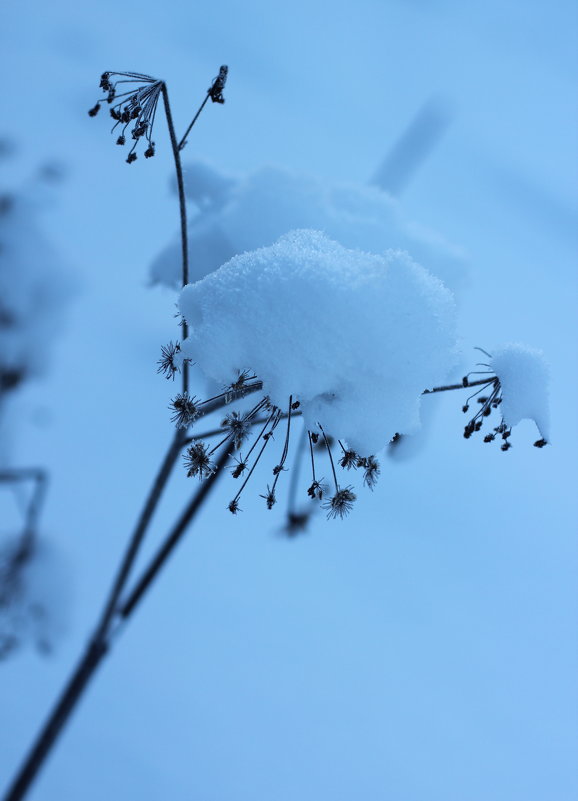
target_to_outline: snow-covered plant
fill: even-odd
[[[5,801],[21,800],[99,664],[147,592],[220,477],[229,472],[240,485],[229,504],[230,511],[239,512],[241,495],[265,451],[273,454],[270,482],[261,494],[268,508],[274,508],[284,472],[290,471],[288,494],[295,497],[304,457],[312,469],[305,483],[309,509],[321,504],[331,520],[347,516],[358,496],[348,477],[352,469],[362,470],[364,486],[372,490],[380,473],[378,454],[389,441],[419,428],[421,396],[475,387],[481,403],[465,429],[466,438],[478,431],[493,412],[501,416],[492,438],[499,434],[508,451],[510,427],[526,416],[536,420],[542,435],[536,446],[547,443],[545,368],[539,355],[515,345],[496,350],[473,381],[470,373],[458,384],[444,384],[457,358],[453,293],[440,281],[444,268],[430,266],[422,254],[419,237],[393,222],[391,242],[384,233],[383,220],[394,219],[390,201],[373,191],[320,187],[282,172],[287,189],[277,197],[280,175],[265,171],[242,184],[205,174],[204,186],[191,190],[202,213],[192,227],[196,261],[201,265],[189,282],[189,232],[181,152],[192,127],[209,98],[222,105],[227,69],[222,66],[182,139],[177,139],[165,82],[139,73],[104,72],[100,85],[106,97],[88,112],[95,117],[102,102],[108,103],[121,147],[132,137],[127,163],[134,163],[139,142],[146,141],[145,158],[158,151],[152,137],[156,111],[162,97],[175,169],[180,215],[180,337],[162,347],[158,370],[169,380],[182,382],[169,407],[175,431],[148,495],[87,648],[11,788]],[[201,481],[157,551],[136,579],[131,575],[154,512],[175,466],[183,457],[186,474]],[[218,389],[202,400],[189,391],[192,361]],[[154,270],[155,279],[176,284],[175,249]],[[292,506],[287,527],[292,534],[305,526],[310,513]],[[222,420],[212,431],[198,432],[201,419],[217,412]],[[252,239],[257,213],[263,232]]]
[[[396,433],[409,433],[419,428],[419,408],[422,389],[443,381],[454,364],[456,351],[455,310],[451,293],[435,278],[401,251],[390,251],[381,256],[348,249],[319,232],[305,230],[291,232],[269,247],[237,256],[215,272],[183,289],[178,304],[191,332],[180,348],[181,357],[195,362],[206,376],[223,386],[235,371],[259,380],[264,396],[244,415],[247,423],[264,414],[265,423],[242,462],[245,469],[234,471],[240,476],[251,472],[276,430],[286,430],[280,455],[275,457],[274,480],[266,498],[269,508],[274,504],[280,472],[286,470],[292,419],[298,411],[307,430],[312,462],[311,487],[317,482],[312,438],[322,437],[331,466],[354,451],[356,460],[346,459],[346,467],[365,467]],[[333,468],[332,485],[327,501],[329,505],[342,489]],[[229,506],[236,512],[245,480]],[[336,456],[327,437],[338,445]],[[338,517],[350,510],[349,503]],[[334,506],[327,507],[333,518]],[[262,439],[263,449],[255,447]]]

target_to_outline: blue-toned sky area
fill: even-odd
[[[163,119],[156,121],[157,157],[127,166],[104,117],[88,118],[104,69],[142,71],[167,80],[178,130],[182,132],[222,62],[230,67],[225,106],[207,106],[189,139],[183,158],[204,158],[225,172],[241,175],[269,162],[338,181],[368,183],[425,104],[445,122],[428,152],[398,189],[402,211],[463,248],[470,270],[458,313],[463,358],[454,378],[480,360],[475,347],[518,341],[544,350],[551,367],[552,446],[532,448],[537,432],[530,421],[516,427],[509,453],[463,436],[462,394],[448,392],[438,401],[425,446],[413,459],[385,460],[376,491],[360,491],[355,510],[343,523],[317,516],[306,535],[290,540],[280,535],[285,498],[269,513],[259,497],[271,468],[267,464],[235,518],[228,513],[232,479],[223,482],[103,666],[29,796],[36,801],[158,801],[570,801],[578,796],[577,502],[576,253],[576,6],[572,2],[462,3],[452,0],[364,0],[345,2],[101,2],[80,4],[23,0],[0,8],[0,136],[6,144],[0,165],[1,191],[34,190],[38,169],[56,164],[64,177],[38,197],[35,218],[76,285],[44,375],[25,386],[2,412],[3,466],[44,465],[52,476],[40,534],[59,562],[52,602],[62,608],[64,630],[48,657],[26,644],[0,664],[0,786],[5,786],[86,641],[142,500],[172,433],[167,407],[174,388],[155,372],[160,346],[175,336],[175,293],[147,285],[150,262],[178,230],[177,203],[170,185],[172,165]],[[144,548],[150,554],[189,497],[193,486],[178,469]],[[0,536],[6,536],[17,523],[7,491],[0,491]]]

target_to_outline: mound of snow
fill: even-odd
[[[502,390],[502,401],[500,408],[505,423],[510,427],[514,426],[524,419],[530,419],[534,421],[544,439],[549,441],[549,409],[548,396],[549,370],[542,353],[518,344],[509,344],[493,351],[490,367],[499,378]]]
[[[307,426],[314,430],[319,422],[328,433],[343,439],[360,454],[372,454],[383,448],[394,434],[417,430],[422,389],[444,380],[455,361],[455,311],[453,297],[443,284],[401,251],[387,251],[383,256],[348,249],[317,231],[303,230],[288,233],[272,246],[236,256],[214,273],[182,290],[179,309],[190,326],[190,335],[181,348],[183,356],[194,360],[208,377],[228,385],[239,370],[252,370],[263,382],[265,392],[274,404],[286,409],[290,395],[300,401]]]
[[[263,167],[239,181],[199,165],[192,165],[185,174],[187,194],[199,210],[190,225],[190,275],[192,280],[197,280],[212,272],[235,255],[273,244],[281,236],[292,230],[304,228],[319,230],[346,247],[377,253],[390,249],[406,250],[455,292],[462,286],[465,276],[465,264],[457,249],[446,243],[442,238],[403,219],[397,202],[385,192],[375,187],[341,183],[332,184],[310,175],[272,166]],[[176,240],[152,263],[151,274],[153,282],[178,287],[181,280],[181,240]]]

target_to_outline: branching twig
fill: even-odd
[[[459,384],[447,385],[424,390],[422,393],[423,395],[446,391],[457,390],[490,383],[495,377],[491,375],[483,379],[472,381],[465,379]]]
[[[217,463],[214,471],[200,486],[196,494],[186,508],[161,547],[151,561],[149,566],[138,581],[135,586],[119,609],[119,615],[125,620],[130,617],[136,607],[152,584],[174,549],[186,531],[187,527],[206,498],[219,476],[223,473],[223,469],[231,453],[232,447],[224,448],[220,458]]]
[[[5,797],[4,801],[21,801],[26,793],[80,699],[100,663],[111,647],[110,629],[104,636],[98,627],[70,678],[60,697],[39,734],[32,748]],[[154,579],[223,471],[219,470],[203,483],[169,534],[165,542],[129,598],[130,608],[127,612],[126,603],[120,613],[125,618],[133,611]],[[229,451],[225,451],[220,461],[223,467]]]
[[[105,638],[112,620],[117,610],[117,604],[120,596],[123,591],[142,542],[167,482],[184,444],[185,435],[182,429],[178,429],[164,459],[142,510],[122,561],[109,596],[104,608],[100,623],[96,630],[95,639],[100,640]]]

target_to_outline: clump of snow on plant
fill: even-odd
[[[179,308],[192,329],[182,348],[182,355],[195,361],[207,376],[223,384],[231,383],[239,369],[252,371],[263,381],[264,391],[275,405],[286,409],[290,396],[299,401],[308,427],[315,428],[319,422],[328,433],[345,440],[364,456],[382,449],[395,433],[413,432],[419,427],[420,395],[424,389],[445,379],[455,360],[455,314],[453,297],[441,282],[399,250],[377,255],[348,249],[317,231],[301,230],[287,234],[274,245],[234,257],[214,273],[182,290]]]
[[[524,419],[533,419],[543,438],[549,441],[549,408],[548,395],[549,373],[548,366],[541,352],[518,344],[509,344],[493,351],[490,366],[500,380],[502,391],[502,399],[500,410],[505,423],[510,427],[515,425]]]
[[[375,186],[327,182],[314,176],[278,167],[265,166],[238,181],[200,162],[187,167],[185,174],[186,193],[198,209],[190,224],[190,276],[193,281],[200,279],[237,254],[273,244],[279,237],[292,230],[304,228],[320,230],[346,247],[379,254],[389,248],[406,250],[455,292],[462,286],[466,273],[464,261],[457,248],[451,246],[440,236],[405,220],[395,199]],[[178,238],[158,256],[150,269],[153,282],[175,287],[181,282],[181,246]]]
[[[65,273],[52,247],[43,234],[36,221],[36,208],[32,199],[20,194],[0,196],[0,390],[10,388],[29,376],[42,372],[46,365],[50,346],[60,325],[63,310],[71,294],[70,279]]]

